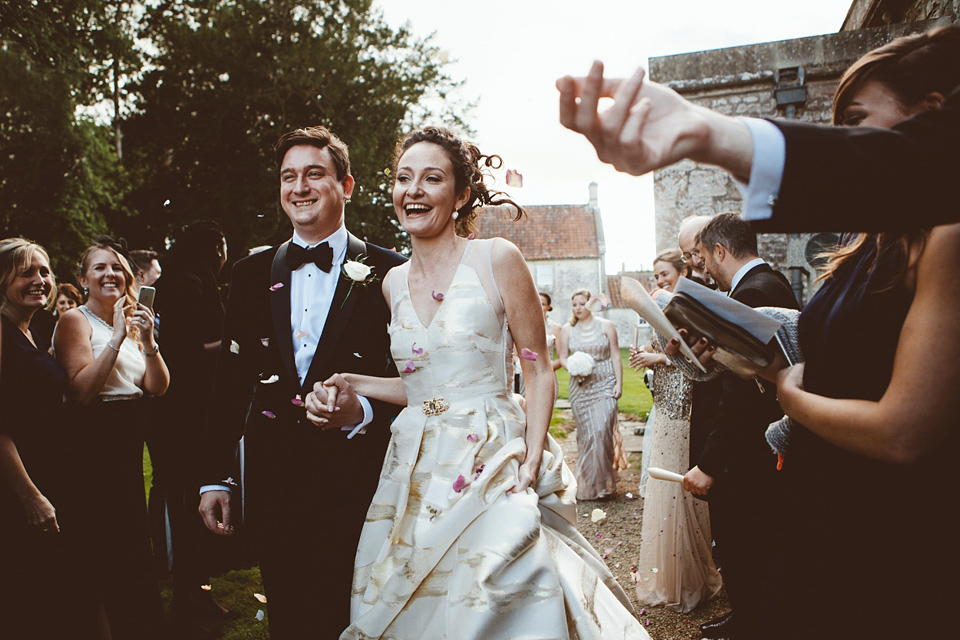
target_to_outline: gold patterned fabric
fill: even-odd
[[[392,438],[381,474],[380,485],[370,507],[357,554],[351,608],[351,625],[340,638],[443,639],[544,638],[649,638],[632,613],[628,600],[598,555],[576,530],[575,482],[552,438],[545,449],[537,489],[509,495],[525,453],[523,412],[508,392],[508,357],[512,346],[498,299],[492,303],[487,291],[495,291],[488,261],[490,241],[472,241],[431,324],[424,327],[413,310],[406,282],[409,262],[389,274],[394,290],[390,330],[393,353],[405,384],[408,404],[392,425]],[[423,403],[440,397],[450,406],[440,414],[426,415]]]

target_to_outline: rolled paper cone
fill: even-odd
[[[682,482],[684,477],[683,475],[656,467],[649,467],[648,472],[649,476],[654,479],[676,482]]]
[[[691,349],[682,338],[677,330],[671,323],[643,286],[636,280],[626,276],[621,276],[621,296],[626,304],[645,320],[658,332],[669,339],[676,338],[680,344],[680,351],[702,371],[706,373],[706,369],[694,354]]]

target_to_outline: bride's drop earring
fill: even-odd
[[[459,215],[460,214],[456,211],[454,211],[452,215],[453,220],[457,220]]]

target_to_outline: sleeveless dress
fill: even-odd
[[[592,327],[586,330],[577,325],[573,325],[569,341],[569,353],[584,352],[591,356],[595,363],[592,373],[581,379],[571,376],[569,384],[569,395],[573,416],[576,422],[578,455],[577,466],[577,500],[594,500],[615,494],[618,478],[615,462],[617,458],[616,441],[619,431],[617,401],[614,395],[616,382],[609,341],[604,333],[599,319],[595,319]]]
[[[442,639],[543,638],[649,638],[633,614],[627,598],[592,547],[575,529],[576,509],[572,476],[555,441],[548,439],[536,489],[509,495],[525,453],[525,417],[509,391],[512,344],[489,259],[492,241],[471,240],[433,321],[424,327],[415,312],[407,285],[409,262],[390,271],[392,319],[389,328],[392,352],[404,383],[408,404],[391,426],[392,436],[378,486],[364,525],[356,558],[350,626],[340,638]]]
[[[956,623],[949,604],[960,597],[960,553],[953,524],[956,498],[953,490],[957,457],[960,452],[960,430],[955,428],[935,449],[913,464],[897,465],[842,450],[802,426],[792,427],[782,470],[784,519],[777,576],[780,581],[776,617],[782,624],[782,638],[923,638],[956,637]],[[803,310],[798,326],[800,344],[805,358],[804,389],[826,397],[880,400],[890,383],[900,333],[914,298],[902,282],[890,284],[900,267],[898,261],[878,256],[872,235],[824,284]],[[915,428],[909,421],[898,426],[899,430]]]
[[[673,610],[685,613],[694,609],[700,602],[719,593],[722,581],[712,557],[712,542],[708,504],[685,491],[680,483],[652,480],[647,483],[642,525],[641,543],[637,568],[637,594],[639,602],[650,605],[664,605]],[[653,379],[653,396],[657,410],[654,419],[650,466],[683,473],[689,470],[690,421],[692,393],[692,383],[677,367],[657,365]]]

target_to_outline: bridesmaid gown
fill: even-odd
[[[719,592],[722,581],[712,557],[712,541],[708,505],[684,490],[680,484],[652,479],[647,482],[637,574],[637,594],[639,602],[650,605],[665,605],[671,609],[685,613],[691,611],[703,600],[711,598]],[[683,473],[689,470],[690,421],[692,392],[692,383],[675,367],[657,366],[653,381],[653,396],[657,408],[653,430],[650,466]]]
[[[577,430],[578,459],[577,464],[578,500],[595,500],[616,494],[620,453],[615,449],[619,432],[617,400],[614,396],[616,382],[609,341],[603,331],[600,320],[595,318],[593,326],[585,330],[579,325],[573,325],[569,342],[569,353],[584,352],[591,356],[595,363],[592,373],[581,378],[571,376],[569,386],[569,396]]]
[[[375,496],[368,511],[357,552],[351,607],[351,624],[340,639],[385,637],[393,639],[584,638],[649,638],[633,614],[627,598],[598,555],[575,528],[576,511],[574,481],[556,442],[548,438],[536,488],[509,495],[525,453],[525,416],[509,392],[511,340],[489,260],[492,241],[471,240],[434,319],[425,327],[414,311],[407,284],[409,262],[391,270],[391,348],[405,386],[408,403],[391,427],[392,436]]]

